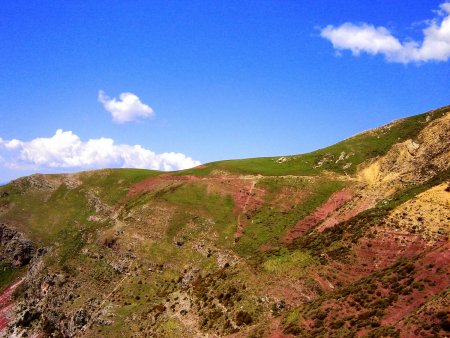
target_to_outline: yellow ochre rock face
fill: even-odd
[[[387,222],[389,225],[399,230],[418,234],[425,239],[429,241],[433,241],[440,236],[450,233],[450,183],[444,182],[421,193],[394,209],[388,217]]]
[[[450,165],[450,114],[446,113],[444,116],[433,121],[421,131],[415,140],[409,139],[403,142],[393,145],[386,155],[376,159],[372,159],[367,162],[360,165],[360,169],[356,177],[361,181],[370,185],[388,185],[392,188],[403,183],[415,183],[424,182],[438,172],[446,171]]]

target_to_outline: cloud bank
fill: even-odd
[[[66,168],[89,169],[106,167],[143,168],[168,171],[190,168],[201,164],[182,153],[168,152],[157,154],[139,145],[115,144],[114,140],[110,138],[89,139],[88,141],[83,141],[71,131],[64,131],[59,128],[51,138],[36,138],[30,141],[23,141],[15,139],[9,140],[0,139],[0,163],[9,168],[26,169],[32,168],[36,169],[43,168]]]
[[[121,93],[119,96],[119,101],[115,98],[111,98],[106,95],[101,89],[98,94],[98,100],[103,106],[105,110],[111,113],[114,122],[121,124],[132,121],[136,121],[142,118],[148,118],[154,116],[154,112],[152,108],[146,104],[142,103],[139,97],[132,93],[128,92]]]
[[[402,42],[397,38],[385,27],[376,27],[367,23],[355,24],[348,22],[336,27],[331,24],[321,30],[321,36],[331,42],[334,48],[339,51],[344,50],[351,50],[352,54],[357,56],[364,52],[371,55],[380,54],[384,55],[387,61],[407,64],[412,62],[417,63],[433,61],[446,62],[450,57],[450,2],[440,4],[439,17],[429,21],[427,26],[423,31],[423,40],[419,42],[413,40],[409,40]]]

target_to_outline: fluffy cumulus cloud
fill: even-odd
[[[103,105],[105,110],[111,113],[114,122],[119,123],[124,123],[154,116],[154,112],[152,108],[146,104],[141,101],[139,97],[134,94],[129,92],[125,92],[120,94],[119,99],[113,98],[108,97],[104,92],[105,91],[100,90],[98,96],[98,101]]]
[[[169,152],[158,154],[139,145],[116,144],[112,138],[101,138],[82,141],[79,136],[70,131],[64,131],[60,129],[52,137],[44,138],[37,138],[30,141],[23,141],[15,139],[9,140],[0,139],[0,161],[9,168],[81,168],[85,169],[107,167],[143,168],[167,171],[190,168],[198,165],[201,163],[181,153]]]
[[[331,42],[334,48],[339,51],[344,50],[350,50],[354,55],[358,55],[362,52],[374,55],[381,54],[390,62],[409,63],[413,62],[418,63],[432,61],[447,61],[450,57],[450,2],[440,4],[440,9],[438,12],[439,17],[432,20],[428,21],[427,27],[423,30],[423,40],[419,42],[413,40],[409,40],[402,42],[397,38],[385,27],[378,27],[365,23],[361,24],[345,23],[340,26],[329,25],[321,30],[321,36]]]

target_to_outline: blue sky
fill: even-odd
[[[28,1],[16,0],[0,5],[0,182],[34,172],[65,172],[109,166],[136,166],[164,169],[176,169],[214,160],[303,153],[332,144],[356,133],[407,116],[450,104],[450,32],[449,5],[442,1],[356,1],[216,1]],[[128,103],[120,102],[124,92]]]

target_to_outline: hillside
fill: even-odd
[[[359,134],[332,146],[308,154],[214,162],[189,170],[167,173],[136,169],[109,169],[61,175],[34,175],[17,179],[0,188],[0,254],[3,268],[0,272],[0,331],[5,336],[105,337],[408,337],[417,336],[430,337],[450,335],[450,105],[427,113],[392,122],[385,126]]]

